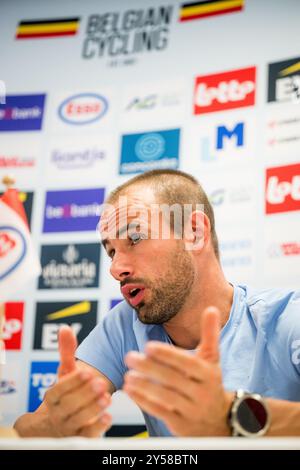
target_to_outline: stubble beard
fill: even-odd
[[[141,322],[145,324],[163,324],[169,321],[179,313],[183,307],[190,293],[195,277],[195,272],[189,252],[182,248],[179,253],[177,250],[171,256],[169,269],[164,277],[156,281],[155,285],[147,283],[147,287],[149,287],[151,292],[151,300],[146,303],[142,301],[138,306],[134,307]]]

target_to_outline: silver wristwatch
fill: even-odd
[[[260,394],[248,393],[242,390],[238,390],[233,401],[228,417],[228,421],[232,431],[232,436],[257,437],[265,435],[270,425],[270,413],[267,404]]]

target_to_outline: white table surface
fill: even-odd
[[[114,438],[92,439],[74,437],[70,438],[51,439],[49,438],[25,438],[8,439],[4,438],[0,439],[0,450],[47,450],[79,450],[83,449],[90,450],[156,450],[163,449],[168,450],[172,449],[191,450],[212,450],[216,449],[225,450],[300,450],[300,437],[288,438],[258,438],[254,439],[242,438],[150,438],[144,439]]]

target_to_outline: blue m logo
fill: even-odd
[[[224,148],[224,139],[232,139],[234,136],[236,139],[236,146],[243,146],[244,144],[244,123],[242,122],[238,122],[232,130],[230,130],[224,126],[218,126],[217,129],[217,141],[216,148],[219,150]]]

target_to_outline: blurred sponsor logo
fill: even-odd
[[[240,266],[249,266],[252,262],[252,256],[251,252],[252,248],[252,239],[239,239],[237,240],[232,240],[224,242],[220,242],[221,263],[224,268]]]
[[[118,65],[117,61],[119,57],[130,57],[134,54],[165,50],[168,46],[169,34],[169,28],[171,21],[174,7],[171,5],[164,5],[143,9],[140,4],[140,9],[132,9],[121,12],[109,12],[102,14],[93,14],[89,16],[87,21],[86,36],[83,43],[82,56],[84,59],[101,58],[107,56],[111,57],[115,60],[112,65]]]
[[[28,131],[41,130],[45,101],[45,94],[36,94],[32,95],[10,95],[6,97],[6,103],[0,103],[0,131]]]
[[[266,174],[266,214],[270,214],[300,210],[300,163],[295,164],[267,169]]]
[[[46,245],[42,246],[41,259],[42,273],[39,279],[39,289],[83,288],[99,287],[99,277],[100,245],[98,242],[93,244],[80,244],[58,245]]]
[[[282,243],[274,243],[269,246],[267,250],[267,252],[268,256],[272,258],[279,257],[288,257],[299,256],[300,254],[300,242],[286,242]]]
[[[239,122],[231,127],[222,125],[216,127],[216,141],[214,136],[213,138],[207,137],[202,138],[201,147],[201,160],[207,162],[218,161],[218,156],[223,154],[222,151],[230,150],[233,148],[239,148],[244,147],[244,129],[245,127],[244,122]],[[217,153],[212,153],[212,150],[216,152]]]
[[[54,149],[51,154],[51,161],[58,169],[63,170],[69,170],[84,169],[93,166],[96,162],[104,160],[106,155],[104,151],[98,148],[94,147],[92,148],[86,148],[81,150],[73,151]],[[1,163],[1,156],[0,161]]]
[[[28,411],[31,412],[35,411],[39,406],[43,400],[46,392],[49,388],[55,384],[57,376],[57,369],[59,364],[56,360],[52,362],[32,362],[31,367],[30,379],[29,390],[29,398]]]
[[[243,186],[231,189],[219,188],[213,191],[209,195],[209,199],[212,205],[216,207],[220,206],[224,203],[234,204],[237,203],[245,203],[251,201],[252,198],[253,188],[249,186]]]
[[[180,105],[182,100],[182,96],[181,92],[173,92],[165,92],[160,94],[156,93],[142,96],[136,96],[131,99],[125,107],[125,111],[129,112],[130,111],[141,111],[139,112],[152,110],[155,108],[166,108]]]
[[[288,102],[300,103],[300,57],[270,64],[269,67],[269,78],[268,101],[269,102],[289,103]]]
[[[171,130],[150,132],[139,134],[132,134],[124,135],[122,139],[122,143],[120,169],[120,174],[137,173],[153,169],[166,168],[176,169],[178,167],[180,131],[179,129],[173,129]]]
[[[297,144],[300,140],[300,115],[291,117],[274,119],[269,120],[267,124],[267,142],[269,147],[273,148],[276,146],[284,146],[288,144]]]
[[[205,76],[200,76],[196,78],[194,100],[194,114],[201,114],[237,108],[255,105],[255,80],[256,67],[250,67],[243,69]]]
[[[15,381],[11,380],[2,380],[4,379],[0,380],[0,395],[9,395],[17,392],[16,384]]]
[[[5,321],[4,326],[3,337],[5,344],[5,348],[8,350],[21,350],[22,332],[23,328],[24,302],[9,302],[4,304],[5,310]]]
[[[58,334],[59,328],[63,325],[69,325],[72,329],[77,338],[79,344],[84,339],[96,325],[97,317],[97,301],[83,301],[78,303],[66,302],[41,302],[37,303],[35,328],[34,341],[34,349],[43,350],[58,350]]]
[[[240,122],[235,125],[233,129],[228,129],[228,127],[222,125],[217,127],[217,142],[216,147],[218,150],[224,148],[224,140],[230,139],[235,138],[236,146],[243,146],[244,144],[244,122]]]
[[[47,191],[44,217],[43,233],[56,232],[83,231],[95,231],[101,212],[101,206],[104,199],[104,188],[97,189],[66,190],[64,191]]]
[[[14,155],[0,155],[0,168],[32,168],[35,166],[36,162],[34,157],[25,157]]]
[[[58,115],[63,122],[73,125],[84,125],[92,123],[99,120],[107,113],[108,107],[108,102],[106,98],[100,95],[93,93],[83,93],[81,94],[73,95],[64,100],[60,105],[58,109]]]

